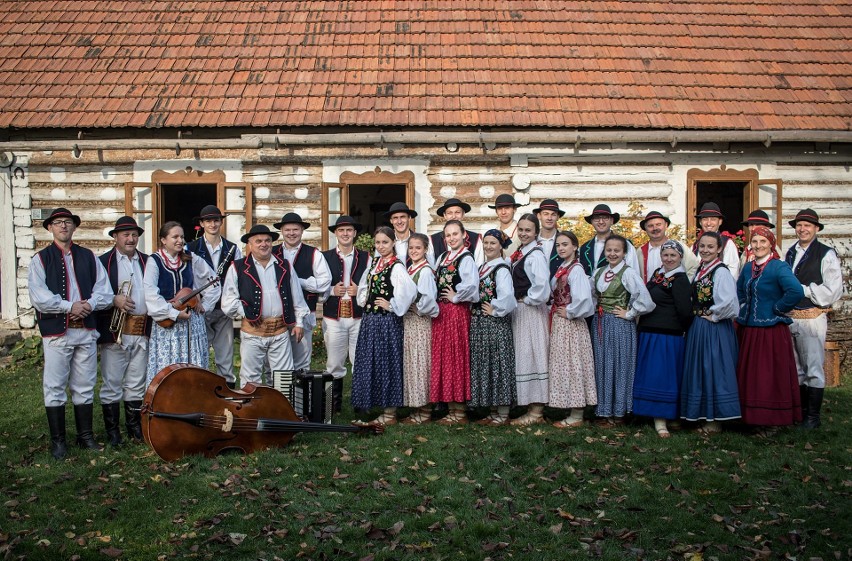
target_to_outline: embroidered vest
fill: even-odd
[[[594,261],[594,250],[595,238],[593,238],[581,245],[579,252],[579,260],[587,276],[591,276],[594,270],[601,267],[606,264],[605,252],[602,251],[600,256],[596,263]]]
[[[455,290],[461,281],[460,266],[461,260],[467,257],[473,259],[473,254],[468,251],[462,253],[452,261],[446,265],[442,264],[446,255],[446,251],[438,257],[436,275],[437,289],[439,296],[443,289],[451,287]]]
[[[307,279],[314,276],[313,269],[313,264],[314,252],[319,251],[314,247],[306,244],[302,244],[293,259],[292,268],[300,279]],[[302,289],[305,300],[311,313],[315,312],[317,306],[319,294]],[[273,250],[273,255],[281,259],[286,260],[283,249],[285,244],[278,244]]]
[[[192,288],[194,284],[194,277],[191,262],[181,262],[179,269],[175,270],[166,267],[159,253],[153,253],[152,258],[159,270],[158,287],[160,291],[160,295],[167,301],[172,299],[179,290],[185,287]]]
[[[692,291],[693,313],[697,316],[704,316],[710,314],[710,309],[714,304],[713,291],[715,274],[720,267],[727,268],[726,264],[720,263],[700,279],[696,278],[692,284]]]
[[[434,256],[436,260],[447,251],[447,249],[443,233],[442,231],[435,233],[431,235]],[[466,229],[464,246],[473,254],[479,242],[481,235]]]
[[[834,249],[816,240],[814,240],[806,250],[793,272],[802,285],[807,286],[812,283],[821,284],[823,281],[821,269],[822,261],[828,252]],[[810,309],[818,306],[807,297],[805,297],[797,303],[795,309]],[[792,268],[796,255],[796,244],[787,251],[785,260]]]
[[[113,293],[117,294],[119,288],[118,281],[117,251],[114,246],[110,251],[99,256],[98,258],[105,267],[107,274]],[[116,335],[110,332],[109,329],[113,314],[113,308],[111,307],[98,312],[97,327],[99,334],[98,344],[115,343]],[[138,251],[136,252],[143,275],[145,270],[147,260],[149,256]],[[149,315],[146,321],[145,332],[146,336],[150,336],[152,324],[152,320]],[[133,284],[141,287],[143,280],[142,278],[133,278]]]
[[[68,277],[70,273],[67,269],[64,257],[61,250],[54,242],[35,254],[40,258],[45,271],[45,283],[50,291],[61,296],[65,300],[69,300],[68,289]],[[86,300],[91,297],[97,277],[96,257],[93,252],[72,242],[70,251],[74,267],[75,276],[82,300]],[[42,337],[62,336],[66,333],[69,319],[68,313],[43,313],[36,311],[36,318]],[[91,314],[82,321],[86,329],[97,329],[97,314]]]
[[[525,255],[512,264],[512,276],[515,298],[519,300],[526,296],[532,284],[524,269],[524,264],[526,260],[533,252],[538,251],[543,253],[543,249],[539,246],[534,247]]]
[[[253,321],[261,319],[262,301],[262,287],[254,259],[250,256],[233,262],[237,276],[237,286],[246,319]],[[283,319],[287,325],[294,325],[296,321],[293,300],[291,292],[291,267],[287,260],[273,256],[276,282],[283,309]]]
[[[482,304],[491,302],[497,296],[497,287],[496,274],[501,269],[505,269],[510,270],[509,265],[502,263],[496,266],[486,275],[479,278],[479,302],[472,304],[471,311],[473,315],[483,315],[482,308]]]
[[[605,312],[611,313],[615,307],[627,308],[629,303],[630,295],[622,283],[622,276],[627,268],[626,264],[615,276],[602,294],[597,287],[598,280],[605,271],[605,268],[600,268],[595,276],[595,290],[597,294],[598,304]]]
[[[552,295],[553,300],[552,305],[552,309],[564,308],[566,306],[571,303],[571,298],[570,285],[568,282],[568,278],[575,267],[579,266],[583,267],[576,261],[565,269],[566,273],[557,280]]]
[[[380,271],[376,272],[375,267],[369,272],[368,285],[368,299],[363,311],[376,314],[386,314],[391,312],[376,305],[375,300],[378,298],[383,298],[389,301],[393,298],[394,288],[391,279],[391,273],[393,268],[398,265],[404,266],[400,260],[394,255],[391,261]]]
[[[343,259],[338,253],[336,249],[323,252],[323,255],[329,267],[331,274],[331,283],[332,287],[342,281],[344,265]],[[353,253],[352,266],[350,272],[350,284],[357,284],[362,275],[366,269],[369,256],[366,251],[355,249]],[[341,297],[335,296],[332,293],[323,304],[323,316],[329,318],[339,318],[339,310]],[[363,309],[357,303],[355,298],[351,298],[353,319],[362,317]]]

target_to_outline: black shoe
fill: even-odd
[[[142,401],[125,401],[124,403],[126,427],[129,438],[135,442],[140,443],[144,441],[143,434],[141,428],[141,419],[140,410],[142,405]]]
[[[824,388],[814,388],[809,388],[808,401],[808,413],[806,418],[802,425],[803,428],[810,429],[815,429],[821,426],[820,412],[824,393]]]
[[[806,385],[799,385],[800,395],[800,400],[802,412],[802,425],[807,421],[809,406],[808,399],[809,401],[809,393],[810,387]]]
[[[55,459],[60,460],[64,458],[67,454],[66,434],[65,413],[65,405],[59,406],[45,407],[49,426],[50,436],[50,450],[51,454]]]
[[[75,422],[77,430],[77,434],[76,443],[80,448],[98,451],[104,450],[94,439],[93,430],[93,404],[83,404],[81,405],[74,405]]]
[[[342,411],[343,393],[343,378],[334,378],[332,386],[332,407],[334,413],[339,413]]]
[[[123,443],[120,428],[120,403],[112,403],[110,404],[102,404],[102,408],[105,428],[108,440],[108,444],[113,447],[120,447]]]
[[[226,382],[227,387],[232,390],[236,389],[236,382]]]

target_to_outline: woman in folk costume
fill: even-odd
[[[646,285],[656,309],[640,318],[638,325],[638,343],[637,366],[633,390],[633,413],[654,418],[654,427],[661,439],[670,437],[666,420],[679,418],[680,389],[683,372],[685,341],[684,336],[693,320],[692,309],[691,286],[682,262],[685,251],[682,245],[675,240],[667,240],[661,246],[660,254],[662,266],[653,271]]]
[[[512,425],[525,426],[544,422],[543,409],[549,398],[548,375],[549,317],[547,302],[550,296],[550,272],[548,259],[537,240],[540,230],[540,224],[535,214],[527,213],[522,216],[517,225],[517,234],[522,246],[511,255],[513,284],[517,307],[512,316],[512,327],[515,345],[516,380],[519,405],[529,405],[527,413],[511,421]]]
[[[738,305],[735,280],[726,265],[721,261],[722,239],[717,232],[704,232],[695,243],[701,263],[692,283],[692,302],[694,319],[687,333],[680,403],[680,417],[689,421],[707,421],[699,430],[705,434],[721,432],[720,421],[740,418],[740,409],[736,379],[737,343],[732,320],[737,315]]]
[[[404,316],[404,349],[403,362],[404,400],[406,406],[417,409],[402,422],[406,424],[421,424],[431,419],[431,408],[429,404],[430,384],[432,321],[438,315],[437,288],[433,269],[428,265],[427,252],[429,248],[429,237],[420,233],[412,233],[408,241],[408,255],[410,262],[407,271],[417,289],[417,294],[414,302]]]
[[[221,295],[221,288],[217,282],[199,293],[199,303],[194,310],[190,308],[180,311],[169,301],[183,288],[198,289],[218,277],[205,260],[197,255],[184,252],[185,241],[183,227],[177,221],[168,221],[159,230],[160,249],[151,256],[145,269],[143,280],[145,300],[148,313],[154,321],[149,342],[149,352],[146,376],[148,385],[159,371],[173,363],[191,363],[206,369],[209,364],[209,352],[205,321],[203,312],[214,308]],[[174,322],[173,326],[166,328],[157,323],[168,319]]]
[[[383,414],[366,425],[396,425],[396,408],[403,405],[403,317],[416,297],[417,289],[408,274],[403,261],[397,258],[394,249],[394,235],[391,228],[382,225],[375,231],[375,247],[377,254],[368,273],[363,276],[358,287],[357,301],[364,311],[357,341],[352,383],[352,404],[355,409],[366,410],[376,406],[384,408]]]
[[[737,364],[738,388],[743,421],[750,425],[773,426],[790,425],[801,421],[802,417],[797,371],[789,325],[793,322],[787,315],[804,296],[804,290],[788,264],[774,257],[775,237],[768,228],[760,226],[751,228],[751,246],[755,259],[745,265],[737,282],[739,304],[738,325],[739,358]]]
[[[501,230],[491,229],[484,233],[481,240],[485,261],[479,268],[479,302],[473,305],[470,332],[471,366],[471,398],[468,404],[472,407],[491,406],[491,414],[476,423],[483,425],[497,426],[509,423],[509,408],[517,399],[515,372],[515,361],[511,319],[510,315],[517,305],[515,298],[510,269],[503,255],[503,250],[512,244],[512,240]]]
[[[592,286],[597,308],[592,324],[592,336],[598,404],[595,414],[603,419],[601,424],[610,426],[622,423],[625,415],[631,411],[633,382],[636,368],[636,318],[653,310],[655,306],[638,271],[627,265],[624,260],[629,242],[621,236],[611,235],[605,240],[604,253],[607,264],[597,269],[592,275]]]
[[[432,323],[432,358],[430,388],[430,402],[448,402],[450,413],[437,423],[444,425],[467,423],[463,406],[470,398],[470,350],[469,346],[470,304],[478,301],[478,272],[473,255],[465,246],[465,229],[459,220],[449,220],[444,227],[445,242],[448,248],[437,260],[437,280],[439,315]]]
[[[557,254],[562,261],[551,280],[553,295],[550,314],[551,320],[549,366],[549,405],[555,408],[570,409],[570,416],[554,423],[555,428],[574,428],[582,425],[584,409],[587,405],[597,405],[597,393],[594,372],[590,367],[594,361],[589,329],[585,319],[594,313],[594,304],[588,278],[578,260],[579,239],[571,232],[563,231],[557,234],[555,242]]]

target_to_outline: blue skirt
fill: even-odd
[[[680,390],[683,371],[685,341],[683,336],[644,332],[640,332],[638,338],[637,366],[633,390],[633,414],[666,419],[678,419],[678,407],[680,399]]]
[[[610,313],[604,313],[603,316],[595,315],[592,326],[592,336],[597,396],[598,402],[595,414],[600,417],[622,417],[631,411],[633,382],[636,368],[636,324],[632,321],[621,319]]]
[[[206,324],[203,314],[193,312],[188,320],[176,321],[172,328],[164,328],[154,322],[148,344],[148,359],[146,375],[146,387],[150,384],[155,375],[164,368],[176,363],[189,363],[209,370],[209,348]]]
[[[715,323],[700,317],[696,317],[688,333],[686,340],[685,359],[680,402],[682,418],[692,421],[697,420],[716,421],[741,418],[736,372],[738,348],[732,320],[725,320]]]
[[[391,313],[364,313],[359,331],[353,368],[351,401],[354,409],[365,410],[375,407],[398,407],[403,405],[403,318]]]

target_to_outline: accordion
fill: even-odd
[[[297,415],[305,420],[310,422],[330,424],[332,420],[333,376],[325,371],[299,370],[272,370],[273,387],[285,395],[292,405]]]

